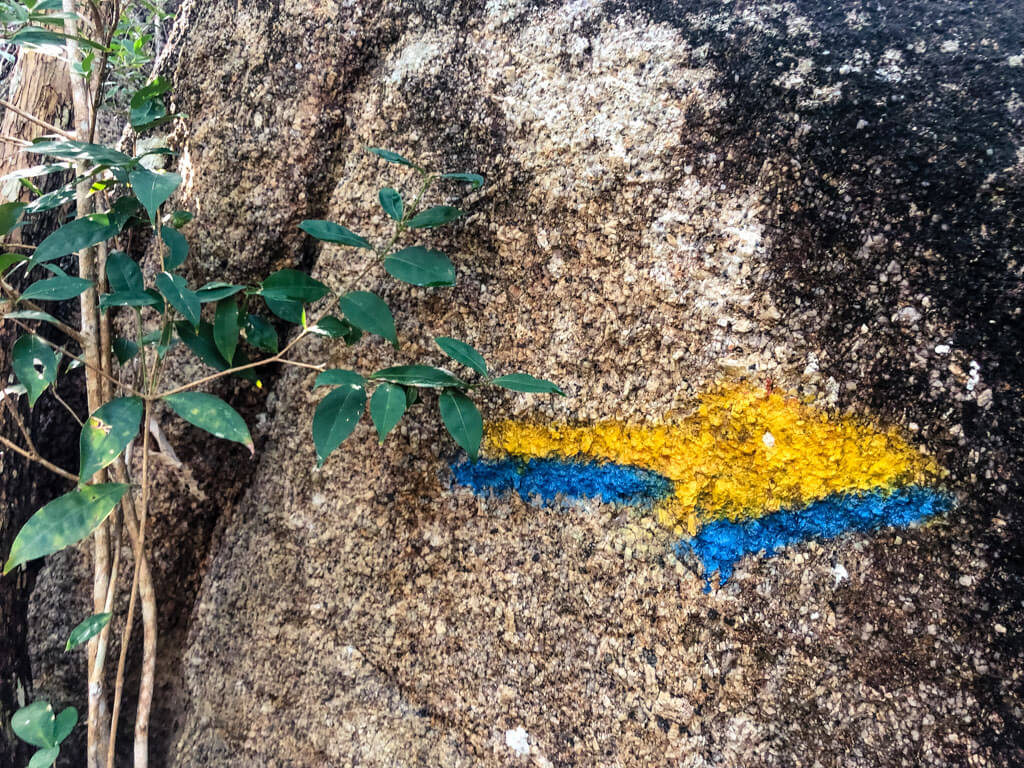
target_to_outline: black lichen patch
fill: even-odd
[[[692,135],[683,138],[702,171],[729,185],[754,185],[763,191],[776,304],[804,317],[817,315],[823,374],[858,383],[855,393],[841,392],[841,400],[923,425],[922,431],[967,491],[967,537],[976,537],[979,553],[994,565],[975,591],[969,630],[1008,669],[1024,652],[1018,638],[1024,582],[1020,462],[1024,455],[1024,324],[1022,318],[1024,243],[1024,173],[1020,153],[1024,138],[1024,69],[1009,57],[1020,54],[1024,19],[1016,3],[932,1],[887,3],[798,1],[769,8],[753,2],[623,2],[616,7],[674,26],[695,49],[703,45],[719,76],[714,87],[726,96],[724,108],[693,125]],[[1022,760],[1021,687],[991,673],[979,675],[975,694],[991,714],[978,738],[1007,764]],[[939,343],[960,349],[979,366],[992,401],[954,391],[946,373],[931,375],[921,360]],[[952,329],[946,338],[923,338],[915,313]],[[899,322],[898,311],[914,305],[909,322]],[[869,344],[853,345],[857,333],[868,335]],[[716,164],[700,163],[713,152]]]

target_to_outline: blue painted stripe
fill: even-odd
[[[736,522],[725,520],[708,523],[691,539],[680,542],[676,548],[680,556],[690,551],[702,562],[708,585],[714,572],[719,571],[721,585],[729,578],[736,562],[746,555],[764,551],[765,556],[771,556],[787,545],[812,539],[830,539],[849,531],[870,531],[887,526],[906,526],[950,509],[951,500],[947,495],[929,488],[911,487],[905,489],[830,496],[797,510],[785,510],[761,518]]]
[[[567,461],[563,459],[505,459],[492,461],[465,462],[452,466],[455,483],[471,487],[478,494],[489,492],[498,494],[513,490],[528,502],[535,495],[547,504],[561,494],[569,499],[598,498],[605,502],[633,505],[644,505],[671,496],[673,487],[671,481],[658,473],[634,467],[597,461]]]

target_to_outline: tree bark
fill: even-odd
[[[32,672],[29,664],[27,615],[29,600],[40,564],[33,563],[0,580],[0,659],[0,765],[22,765],[33,750],[15,737],[9,728],[10,716],[32,697]],[[8,101],[20,110],[63,128],[71,121],[71,97],[66,65],[58,59],[21,51],[9,77]],[[63,482],[11,452],[0,453],[0,556],[5,557],[18,531],[34,511],[64,491]],[[30,412],[23,400],[17,404],[23,421],[46,456],[62,466],[74,466],[74,437],[78,432],[68,413],[48,394]],[[8,109],[0,122],[0,135],[28,141],[47,132],[45,128]],[[15,143],[5,139],[0,142],[0,175],[40,163],[38,156],[28,155]],[[0,326],[0,369],[8,369],[8,354],[19,333],[11,323]],[[10,242],[33,244],[46,230],[37,223],[20,228],[7,237]],[[16,423],[5,410],[0,415],[0,435],[22,443]],[[0,193],[4,202],[29,196],[15,179],[3,183]],[[56,341],[65,341],[47,327],[39,331]],[[74,403],[74,386],[60,394]],[[42,180],[56,185],[58,177],[46,177]]]

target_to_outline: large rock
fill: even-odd
[[[455,290],[410,290],[374,271],[362,286],[384,292],[397,313],[402,349],[373,338],[348,351],[311,343],[304,356],[362,370],[439,356],[430,337],[447,334],[473,342],[500,372],[526,370],[561,383],[569,398],[486,394],[484,418],[655,423],[691,408],[698,393],[724,380],[777,388],[902,430],[949,468],[959,507],[933,526],[794,546],[775,559],[746,558],[726,586],[705,594],[700,570],[672,556],[676,536],[641,511],[589,502],[537,507],[511,497],[483,499],[450,482],[456,448],[438,427],[431,397],[379,448],[367,423],[318,471],[311,442],[312,376],[289,370],[272,385],[249,489],[225,510],[183,647],[179,723],[165,763],[176,766],[463,765],[1011,765],[1022,761],[1019,462],[1022,438],[1021,291],[1024,88],[1019,12],[999,2],[789,3],[312,2],[196,3],[180,19],[173,70],[178,108],[190,116],[181,156],[198,282],[220,273],[251,281],[280,266],[299,265],[337,288],[363,270],[365,255],[308,241],[296,228],[303,218],[330,218],[365,234],[386,230],[375,192],[409,178],[361,151],[365,144],[391,147],[432,167],[483,172],[489,184],[469,198],[470,219],[430,240],[455,256],[460,276]],[[213,487],[194,515],[223,503]]]

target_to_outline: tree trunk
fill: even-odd
[[[40,563],[33,563],[0,580],[0,662],[0,765],[23,765],[32,751],[9,730],[10,717],[21,704],[33,700],[33,676],[29,662],[27,612]],[[8,79],[8,100],[19,109],[62,128],[70,125],[70,88],[65,64],[56,58],[21,51]],[[34,511],[64,491],[63,481],[9,451],[0,455],[0,552],[5,558],[16,534]],[[47,458],[64,467],[74,467],[77,426],[51,395],[45,394],[30,412],[24,397],[16,404],[23,420]],[[0,123],[0,135],[27,140],[46,134],[44,128],[7,109]],[[37,155],[24,154],[16,143],[0,140],[0,175],[44,162]],[[8,236],[11,243],[35,244],[58,223],[57,214],[50,214],[44,220],[19,229]],[[21,332],[11,323],[5,323],[0,330],[0,369],[9,370],[9,351]],[[0,411],[0,435],[23,444],[17,425],[5,408]],[[29,198],[29,193],[17,181],[4,182],[0,194],[4,202]],[[66,180],[57,175],[33,180],[47,190]],[[38,331],[62,344],[64,339],[46,326]],[[76,405],[75,387],[62,387],[61,393]]]

